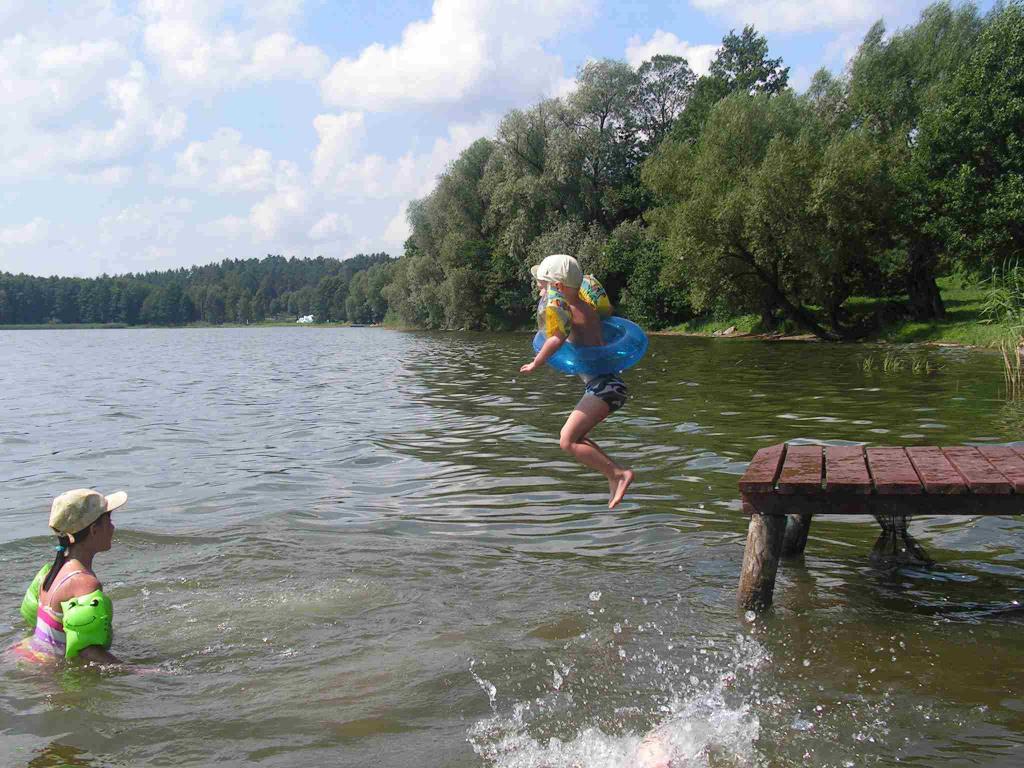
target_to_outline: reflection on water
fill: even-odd
[[[847,347],[656,337],[645,360],[628,374],[631,402],[595,431],[600,444],[639,475],[623,505],[608,512],[605,482],[558,451],[557,432],[582,389],[579,380],[547,371],[523,378],[517,369],[530,353],[528,334],[414,334],[365,329],[0,332],[0,407],[17,417],[0,421],[0,474],[6,493],[0,537],[2,645],[20,636],[16,611],[23,589],[48,552],[45,517],[53,494],[82,484],[130,492],[112,551],[97,564],[116,605],[117,649],[159,674],[33,671],[0,657],[0,765],[47,765],[53,755],[71,765],[631,766],[660,755],[684,765],[724,766],[1015,765],[1024,741],[1018,656],[1024,559],[1018,519],[962,517],[911,520],[911,532],[938,565],[877,568],[868,558],[879,527],[870,518],[817,520],[803,561],[783,566],[774,614],[750,622],[733,608],[745,531],[735,484],[756,449],[780,441],[837,444],[1004,442],[1021,439],[1019,414],[1002,400],[999,358],[965,350],[918,350],[931,372],[865,370],[864,351]]]

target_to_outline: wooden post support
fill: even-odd
[[[800,513],[788,515],[782,547],[781,557],[795,557],[804,553],[811,524],[811,513]]]
[[[783,515],[765,515],[754,513],[750,518],[738,593],[738,603],[741,609],[760,611],[771,607],[779,559],[781,552],[787,517]]]

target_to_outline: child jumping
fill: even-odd
[[[546,257],[539,265],[531,267],[531,273],[537,282],[542,297],[538,309],[538,322],[548,338],[533,360],[520,368],[521,373],[531,373],[550,359],[566,340],[578,346],[604,346],[601,325],[602,315],[611,315],[611,308],[603,289],[593,276],[584,277],[576,259],[563,253]],[[634,478],[633,471],[622,467],[609,457],[588,435],[595,426],[624,405],[627,399],[627,387],[618,374],[580,375],[585,383],[585,392],[561,429],[559,446],[582,464],[603,473],[609,484],[609,509],[615,508],[621,501]]]

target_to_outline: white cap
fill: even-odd
[[[540,264],[531,267],[530,271],[535,280],[554,283],[561,283],[572,288],[579,288],[583,280],[582,271],[576,259],[566,254],[555,254],[547,256]]]

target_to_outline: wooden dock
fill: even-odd
[[[899,447],[828,446],[780,444],[758,450],[739,483],[744,512],[750,519],[738,594],[739,605],[746,610],[762,610],[771,606],[779,558],[799,555],[804,551],[813,515],[872,515],[878,518],[917,515],[1024,515],[1024,447],[997,446]]]

